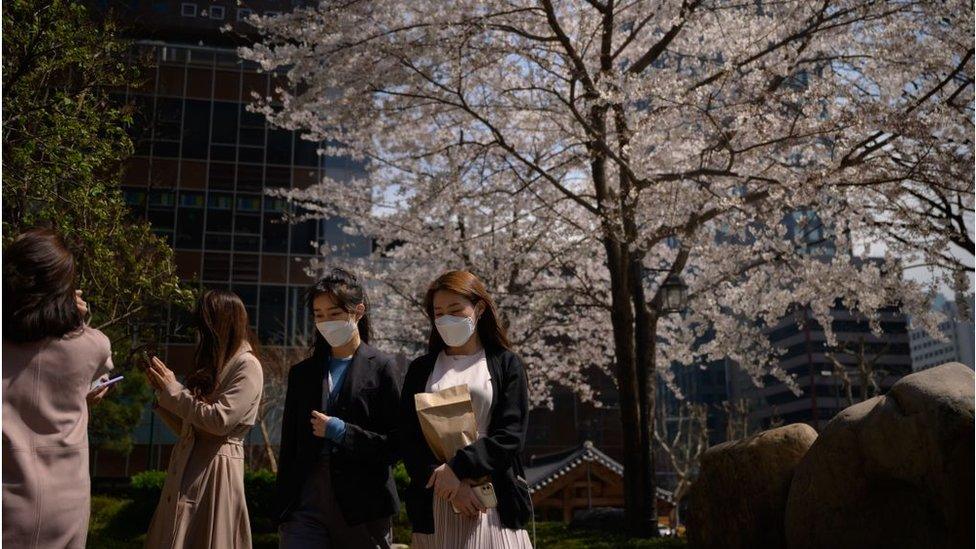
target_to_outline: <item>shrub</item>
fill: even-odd
[[[275,514],[276,510],[275,501],[275,490],[276,476],[270,470],[246,470],[244,479],[246,500],[252,532],[275,532]]]

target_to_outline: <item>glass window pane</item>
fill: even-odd
[[[237,170],[237,187],[238,191],[245,191],[260,192],[263,188],[263,175],[261,166],[244,165],[240,164]]]
[[[173,208],[176,203],[176,192],[169,190],[154,190],[156,189],[150,191],[149,196],[149,204],[151,207],[162,208]]]
[[[239,105],[235,103],[216,101],[213,105],[213,127],[212,142],[233,144],[237,143]]]
[[[234,232],[239,234],[243,233],[244,234],[259,235],[261,227],[261,219],[260,215],[246,214],[240,214],[236,216],[235,221]]]
[[[209,137],[210,102],[205,100],[186,100],[185,115],[182,136],[183,140],[182,149],[182,157],[189,158],[203,159],[207,157]]]
[[[176,246],[180,248],[199,249],[202,243],[203,227],[203,210],[192,208],[179,208],[178,213],[176,236]]]
[[[182,121],[183,107],[182,99],[161,97],[156,100],[154,131],[154,140],[178,140],[180,137],[180,130]]]
[[[259,256],[256,254],[246,254],[235,254],[233,266],[232,277],[234,280],[253,281],[258,281],[259,261]]]
[[[153,229],[172,231],[174,228],[174,210],[160,210],[150,209],[147,215],[147,219]]]
[[[227,234],[215,234],[207,233],[205,241],[207,250],[231,250],[231,235]],[[209,217],[208,219],[208,225],[209,223]]]
[[[258,293],[258,288],[256,285],[242,284],[233,284],[232,289],[241,299],[247,309],[250,326],[257,327]]]
[[[260,287],[259,302],[259,320],[258,327],[260,340],[267,344],[282,343],[285,330],[285,287],[264,285]]]
[[[234,251],[252,251],[256,252],[260,250],[260,236],[254,235],[248,235],[236,233],[234,237]]]
[[[281,215],[277,214],[266,214],[264,216],[264,221],[262,235],[262,248],[264,252],[279,253],[284,253],[288,251],[288,231],[289,225],[283,220]]]
[[[204,193],[196,191],[180,191],[179,196],[179,204],[181,209],[190,208],[203,208],[205,204],[205,198]]]
[[[207,217],[207,232],[219,232],[228,233],[232,232],[232,213],[229,211],[209,210]]]
[[[216,253],[204,253],[203,280],[225,281],[229,279],[230,267],[230,254],[226,253]]]
[[[294,132],[295,144],[294,164],[302,166],[308,166],[313,167],[319,165],[319,158],[316,151],[319,147],[319,143],[300,138],[302,137],[299,132]]]
[[[291,165],[291,157],[292,132],[285,130],[276,129],[268,132],[268,140],[266,152],[266,162],[272,164]]]
[[[269,166],[266,170],[265,179],[265,185],[268,187],[290,187],[290,182],[291,172],[290,168],[274,167]]]
[[[314,242],[316,238],[316,226],[313,220],[302,221],[291,226],[291,244],[290,249],[292,253],[305,254],[314,254],[316,250]]]
[[[239,192],[237,196],[236,211],[239,212],[248,212],[259,213],[261,206],[261,195],[243,194]]]
[[[222,189],[231,190],[234,188],[235,176],[235,169],[233,164],[225,163],[215,163],[211,162],[209,169],[209,187],[212,189]]]
[[[152,155],[157,157],[178,158],[179,156],[179,143],[176,141],[157,141],[153,143]]]

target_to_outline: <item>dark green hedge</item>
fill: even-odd
[[[250,470],[245,472],[245,489],[246,499],[252,531],[258,533],[275,531],[274,523],[275,475],[267,470]],[[147,529],[153,513],[158,503],[166,476],[165,471],[146,471],[133,476],[130,481],[128,497],[132,499],[128,519]]]

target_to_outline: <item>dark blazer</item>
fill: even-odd
[[[398,443],[396,415],[399,411],[400,377],[394,357],[364,343],[359,346],[345,374],[342,385],[328,413],[345,421],[346,429],[344,436],[333,448],[330,457],[331,478],[337,502],[348,524],[353,525],[397,514],[400,508],[390,465],[395,462]],[[279,522],[285,521],[299,501],[301,490],[321,453],[325,439],[314,436],[310,422],[312,410],[321,410],[322,384],[327,368],[327,358],[317,358],[313,356],[293,366],[290,371],[282,422],[280,455],[278,464],[277,489]]]
[[[491,378],[493,397],[487,436],[458,451],[448,465],[460,479],[473,479],[490,476],[496,493],[498,513],[504,526],[511,529],[521,529],[527,524],[530,514],[530,500],[521,459],[527,427],[528,407],[527,379],[522,360],[514,353],[504,349],[486,349],[486,356]],[[400,420],[401,452],[411,480],[404,496],[410,521],[415,532],[434,533],[433,490],[424,488],[432,472],[440,464],[432,453],[421,431],[415,408],[414,395],[426,391],[426,384],[436,362],[437,354],[427,354],[414,360],[409,366],[404,381],[400,404]]]

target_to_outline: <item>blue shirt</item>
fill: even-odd
[[[332,442],[339,442],[346,430],[344,421],[329,414],[329,408],[339,393],[347,370],[352,361],[352,357],[344,358],[333,358],[329,360],[327,373],[323,380],[322,397],[322,409],[330,418],[326,425],[325,438]]]

